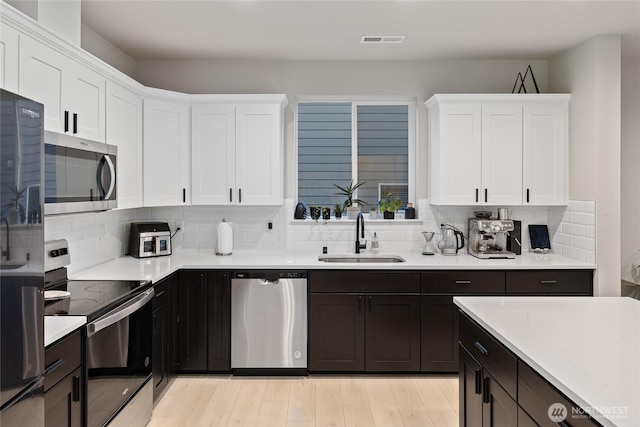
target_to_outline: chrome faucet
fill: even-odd
[[[356,231],[355,250],[355,254],[359,254],[361,249],[366,249],[366,239],[362,245],[360,242],[360,237],[364,239],[365,235],[364,228],[364,219],[363,215],[360,211],[357,216],[356,223]],[[361,234],[361,236],[358,235]]]
[[[9,233],[10,227],[8,221],[5,217],[0,217],[0,222],[4,222],[6,226],[6,250],[1,250],[1,256],[6,256],[6,261],[10,261],[10,246]]]

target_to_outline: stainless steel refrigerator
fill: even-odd
[[[43,180],[43,138],[44,110],[43,105],[7,91],[0,90],[0,274],[0,426],[44,426],[45,405],[44,400],[44,259],[43,196],[41,191]]]

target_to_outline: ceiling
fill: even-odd
[[[356,1],[306,0],[272,1],[268,0],[200,1],[178,0],[82,0],[82,22],[135,60],[233,59],[238,60],[396,60],[463,59],[543,59],[576,45],[598,34],[623,33],[623,56],[640,56],[640,0],[616,1],[506,1],[440,1],[420,0],[388,1],[360,0]],[[384,36],[407,36],[403,44],[359,44],[363,35]]]

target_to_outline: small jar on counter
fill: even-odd
[[[415,219],[416,217],[416,213],[415,209],[412,204],[413,203],[409,203],[408,202],[407,207],[405,210],[405,219]]]

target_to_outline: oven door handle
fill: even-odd
[[[150,289],[133,299],[129,302],[108,313],[97,320],[87,325],[87,336],[91,336],[99,331],[108,327],[129,316],[138,310],[150,301],[151,301],[155,294],[154,289]]]

